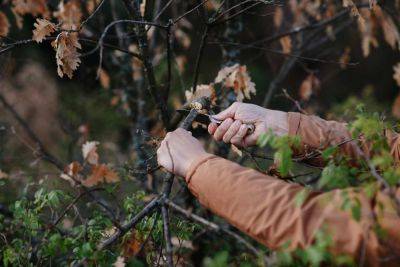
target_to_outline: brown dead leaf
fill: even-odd
[[[79,0],[72,0],[65,3],[62,1],[60,2],[58,7],[58,11],[54,12],[54,17],[56,17],[61,25],[61,29],[66,30],[77,30],[80,26],[81,21],[82,17],[81,5]]]
[[[197,85],[196,90],[193,94],[193,88],[189,89],[191,90],[186,90],[185,93],[186,102],[189,103],[196,99],[198,99],[202,97],[208,97],[210,100],[212,105],[215,105],[216,103],[216,94],[213,84],[200,84],[202,85]]]
[[[372,17],[371,12],[364,9],[363,11],[363,15],[366,19],[362,21],[358,19],[358,28],[360,33],[361,39],[361,45],[364,57],[368,57],[370,53],[371,49],[371,46],[376,48],[379,44],[377,39],[376,36],[376,29],[375,31],[376,25],[376,20],[372,19]]]
[[[255,84],[252,82],[250,77],[247,71],[247,67],[244,65],[235,64],[235,65],[222,68],[219,72],[215,80],[215,83],[219,83],[224,82],[224,87],[234,89],[236,96],[237,101],[243,101],[244,98],[250,99],[252,94],[256,94]]]
[[[9,31],[10,24],[7,17],[4,13],[0,11],[0,37],[4,37],[8,35]]]
[[[23,16],[27,14],[31,14],[34,18],[40,15],[45,18],[49,18],[49,11],[47,7],[47,0],[13,0],[12,3],[12,12],[18,16]],[[22,18],[18,18],[21,19],[22,21]]]
[[[56,25],[45,19],[40,19],[38,18],[34,24],[35,29],[33,31],[33,37],[32,39],[38,43],[41,43],[45,37],[49,36],[52,33],[56,30]]]
[[[95,141],[88,141],[82,145],[82,153],[84,160],[88,162],[89,164],[96,165],[99,163],[99,156],[97,152],[97,147],[99,144],[99,142]]]
[[[361,15],[355,3],[351,0],[343,0],[342,2],[342,6],[346,8],[349,8],[351,12],[352,16],[359,18],[361,17]]]
[[[76,70],[80,63],[80,53],[77,52],[77,49],[81,49],[81,46],[78,41],[78,34],[74,32],[70,33],[71,32],[63,32],[58,35],[56,40],[51,43],[56,52],[57,68],[58,76],[63,77],[65,73],[71,80],[73,75],[73,71]]]
[[[397,27],[391,17],[387,14],[378,6],[374,6],[373,10],[375,16],[379,22],[380,25],[382,29],[385,41],[393,48],[391,49],[399,49],[400,47],[400,34],[397,28]]]
[[[100,83],[103,88],[108,89],[110,88],[110,77],[106,71],[102,68],[100,68],[99,73],[99,77]]]
[[[128,258],[136,256],[140,251],[142,245],[144,241],[143,237],[138,233],[136,232],[138,231],[133,230],[131,233],[131,234],[127,240],[125,242],[123,246],[124,252],[124,256]]]
[[[392,113],[395,118],[400,119],[400,95],[398,95],[393,103],[392,108]]]
[[[292,48],[292,42],[290,36],[286,36],[281,38],[280,39],[280,43],[282,47],[282,52],[286,54],[289,54],[291,52]]]
[[[312,73],[313,74],[310,74],[305,78],[300,86],[299,91],[299,95],[301,100],[308,101],[313,93],[317,90],[318,90],[320,86],[320,82],[318,78]]]
[[[73,186],[75,186],[75,181],[71,178],[75,178],[75,180],[81,180],[81,176],[80,173],[83,169],[83,168],[79,162],[75,161],[71,163],[65,168],[64,173],[61,174],[60,177],[61,178],[68,181]]]
[[[93,165],[92,167],[90,176],[85,180],[81,183],[84,185],[88,187],[94,186],[100,183],[112,183],[116,182],[120,180],[118,174],[114,171],[109,168],[106,164],[101,164],[99,165]]]

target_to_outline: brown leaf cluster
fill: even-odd
[[[97,147],[100,142],[92,141],[88,141],[82,145],[82,155],[84,159],[84,163],[82,164],[76,161],[73,162],[67,166],[63,173],[60,177],[68,181],[73,185],[75,185],[75,180],[81,182],[84,186],[91,187],[101,183],[114,183],[120,180],[118,175],[115,171],[111,169],[105,164],[99,162],[99,155],[97,151]],[[90,168],[89,173],[86,179],[83,179],[84,175],[82,174],[86,167],[83,166],[87,166]]]
[[[56,26],[52,23],[45,19],[40,19],[38,18],[35,23],[34,25],[35,29],[33,31],[33,35],[32,39],[38,43],[41,43],[45,37],[49,36],[51,34],[56,31]]]
[[[47,1],[45,0],[12,0],[12,10],[14,14],[16,19],[17,25],[20,29],[22,26],[23,21],[22,16],[29,14],[33,16],[34,17],[41,16],[45,18],[49,17],[50,13],[47,7]]]
[[[256,94],[255,84],[252,82],[250,77],[247,71],[247,66],[243,65],[236,64],[231,66],[225,67],[220,70],[215,80],[215,83],[223,83],[224,87],[233,89],[236,95],[237,101],[243,101],[245,98],[250,99],[252,94]]]
[[[58,76],[62,77],[66,75],[70,78],[72,78],[74,69],[76,70],[80,63],[80,53],[77,52],[77,49],[81,49],[81,45],[78,41],[78,33],[62,32],[58,35],[56,40],[51,43],[56,52],[57,68]]]
[[[9,31],[10,24],[7,17],[4,13],[0,11],[0,37],[4,37],[8,35]]]

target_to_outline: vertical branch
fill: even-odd
[[[167,102],[168,102],[169,95],[172,79],[172,60],[171,41],[171,28],[173,23],[171,19],[168,23],[167,28],[167,33],[166,37],[167,41],[166,40],[167,48],[167,77],[166,88],[164,97],[164,101]]]
[[[150,94],[154,101],[159,112],[164,125],[168,125],[169,119],[169,115],[166,103],[157,90],[157,86],[156,81],[154,70],[152,63],[150,59],[150,54],[148,45],[147,34],[145,24],[139,23],[136,26],[137,36],[139,48],[141,52],[144,71],[147,77],[148,83],[148,89]],[[138,1],[123,0],[124,3],[129,13],[135,20],[140,21],[144,21],[141,15]]]
[[[199,73],[201,60],[203,56],[206,43],[208,35],[208,33],[210,25],[207,22],[206,24],[203,33],[199,49],[197,55],[195,67],[193,82],[192,88],[193,92],[195,92],[197,87]]]
[[[169,222],[169,215],[168,206],[167,208],[166,204],[163,204],[161,208],[163,220],[163,228],[165,244],[166,251],[167,265],[168,267],[172,267],[173,265],[173,249],[171,240],[171,236]]]

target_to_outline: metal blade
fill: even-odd
[[[215,119],[210,116],[211,115],[199,113],[198,114],[195,119],[195,121],[208,125],[209,124],[212,122],[219,124],[222,122],[220,121]],[[187,115],[190,111],[185,109],[178,109],[177,112],[183,114],[183,115]]]

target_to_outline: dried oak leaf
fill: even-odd
[[[202,85],[197,85],[196,90],[193,94],[193,88],[189,89],[191,90],[186,90],[185,93],[186,102],[189,103],[196,99],[198,99],[202,97],[208,97],[210,100],[212,105],[216,105],[216,99],[217,101],[216,95],[215,88],[214,90],[213,84],[200,84]]]
[[[363,15],[366,19],[364,20],[358,20],[358,27],[361,37],[361,45],[364,57],[368,57],[370,53],[371,49],[370,51],[371,46],[376,48],[379,44],[377,39],[375,35],[376,35],[376,20],[372,18],[372,13],[368,10],[362,9]]]
[[[77,49],[81,49],[81,46],[78,41],[78,34],[76,33],[62,32],[57,36],[56,40],[51,43],[56,52],[57,68],[58,76],[63,77],[65,73],[70,79],[73,77],[73,71],[76,70],[80,63],[80,53],[77,52]]]
[[[45,19],[39,19],[39,17],[36,21],[36,22],[34,25],[35,29],[33,31],[33,37],[32,39],[38,43],[41,43],[45,37],[49,36],[52,33],[56,30],[56,25]]]
[[[82,153],[84,160],[93,165],[97,165],[99,161],[99,156],[97,152],[97,147],[99,144],[99,142],[95,141],[88,141],[82,145]]]
[[[391,49],[396,49],[400,48],[400,34],[397,28],[397,27],[391,17],[387,14],[385,14],[383,10],[378,6],[374,6],[373,10],[375,16],[378,20],[382,28],[383,33],[385,41],[393,48]]]
[[[82,181],[82,184],[88,187],[94,186],[100,183],[112,183],[116,182],[120,180],[118,174],[114,171],[109,168],[106,164],[102,164],[98,165],[93,165],[91,170],[91,174],[90,175],[86,180]]]
[[[235,64],[235,65],[222,68],[219,72],[215,80],[215,83],[219,83],[224,82],[224,87],[234,89],[236,96],[237,101],[243,101],[244,98],[250,99],[252,94],[256,94],[255,84],[252,82],[250,77],[247,71],[247,67],[244,65]]]
[[[56,17],[61,25],[61,29],[68,30],[77,30],[80,26],[81,21],[82,17],[82,14],[80,2],[77,0],[72,0],[65,3],[62,1],[60,2],[58,7],[58,11],[54,12],[54,17]]]
[[[71,178],[75,178],[75,180],[81,180],[81,176],[80,173],[83,169],[83,168],[79,162],[75,161],[74,161],[67,166],[64,171],[60,176],[60,178],[61,178],[68,181],[73,186],[75,186],[75,181]]]
[[[310,99],[311,95],[317,90],[318,90],[320,86],[320,82],[318,78],[313,74],[309,74],[303,81],[299,89],[299,95],[301,99],[302,100],[306,101]]]

